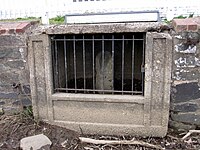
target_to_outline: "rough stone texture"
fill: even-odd
[[[173,111],[180,112],[194,112],[198,110],[199,108],[199,106],[195,103],[196,104],[190,103],[186,103],[182,104],[179,104],[174,106]]]
[[[88,34],[95,33],[112,33],[131,32],[148,32],[148,31],[152,32],[152,31],[156,32],[169,31],[170,29],[170,27],[164,23],[158,22],[139,22],[141,23],[135,22],[137,23],[114,23],[96,24],[77,24],[59,25],[41,26],[38,27],[34,32],[34,34],[58,34],[83,34],[90,33]]]
[[[173,93],[173,102],[176,103],[183,102],[187,102],[187,101],[200,98],[200,91],[199,87],[200,88],[198,84],[198,82],[189,82],[191,83],[187,83],[179,84],[174,87],[173,88],[175,89]]]
[[[169,123],[169,127],[175,129],[177,131],[181,131],[181,132],[185,131],[192,130],[196,129],[196,125],[187,124],[175,121],[170,120]]]
[[[177,123],[186,123],[186,125],[193,126],[193,124],[199,126],[200,124],[200,85],[200,41],[200,17],[195,17],[197,18],[177,19],[173,20],[174,29],[178,32],[174,34],[173,42],[174,41],[172,73],[171,101],[171,120],[176,122],[170,125],[176,128],[184,128],[186,127],[177,125]]]
[[[29,85],[30,83],[29,78],[28,57],[27,42],[27,37],[33,27],[31,22],[0,22],[0,92],[1,90],[0,95],[1,106],[6,109],[5,110],[5,111],[9,110],[18,109],[19,105],[16,105],[19,100],[22,99],[24,105],[29,105],[31,104],[30,100],[24,97],[19,95],[24,94],[30,94],[30,89]],[[12,85],[16,85],[20,83],[21,84],[23,88],[22,92],[19,91],[18,87],[13,88],[15,87]]]
[[[198,125],[200,124],[200,115],[197,113],[178,113],[176,114],[171,114],[172,119],[175,121],[186,123]]]
[[[43,135],[44,134],[40,134],[38,135],[32,136],[24,138],[20,140],[20,148],[23,150],[32,150],[30,149],[35,150],[50,150],[50,147],[52,143],[47,136]]]

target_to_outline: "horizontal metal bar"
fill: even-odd
[[[74,91],[79,91],[94,92],[109,92],[112,93],[110,92],[119,93],[123,93],[121,92],[126,93],[131,93],[138,94],[142,94],[142,91],[124,91],[110,90],[104,90],[90,89],[79,89],[65,88],[55,88],[56,91],[60,91],[58,90],[62,91],[66,90],[64,91],[68,90],[69,92],[69,90]]]
[[[78,41],[83,41],[83,39],[52,39],[52,41],[75,41],[73,40]],[[95,39],[84,39],[84,41],[94,41],[92,40],[97,41],[102,41],[102,39],[98,39],[94,38]],[[144,39],[134,39],[134,41],[144,41]],[[104,41],[113,41],[113,39],[104,39]],[[121,41],[124,39],[114,39],[114,41]],[[125,39],[123,40],[133,41],[133,39]]]

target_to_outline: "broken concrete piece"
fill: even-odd
[[[20,148],[23,150],[50,150],[50,147],[52,143],[47,136],[43,135],[44,134],[41,134],[37,135],[24,138],[20,140]]]

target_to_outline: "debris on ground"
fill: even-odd
[[[41,121],[35,120],[30,116],[18,114],[19,115],[14,115],[10,116],[6,115],[0,115],[0,150],[20,150],[20,140],[27,137],[42,134],[49,138],[52,143],[50,149],[53,150],[153,150],[158,149],[173,150],[177,149],[184,150],[190,150],[188,149],[196,150],[200,149],[200,134],[196,133],[192,133],[183,140],[181,139],[186,133],[180,135],[176,133],[170,128],[167,136],[163,138],[147,137],[146,138],[130,136],[114,136],[92,135],[81,135],[74,131],[68,130],[68,129],[49,124]],[[128,143],[130,144],[123,144],[127,142],[133,142],[134,144]],[[97,141],[104,142],[102,143],[94,143]],[[109,142],[109,141],[114,142],[114,144]],[[151,147],[153,144],[156,147]],[[150,144],[151,146],[146,146]]]

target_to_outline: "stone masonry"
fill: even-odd
[[[176,32],[174,35],[173,63],[172,81],[171,92],[171,118],[170,125],[175,127],[179,129],[194,129],[200,126],[200,42],[199,44],[200,38],[200,17],[196,17],[198,18],[176,19],[173,20],[173,25]]]
[[[37,22],[0,22],[0,107],[3,108],[5,112],[16,112],[18,108],[22,105],[26,106],[31,105],[30,94],[29,75],[28,62],[27,64],[28,60],[27,53],[28,55],[27,46],[27,36],[30,32],[30,30],[34,25]]]
[[[194,129],[200,126],[200,42],[200,19],[198,16],[197,18],[177,19],[173,20],[172,24],[175,31],[172,35],[173,37],[173,48],[172,77],[171,86],[170,119],[169,125],[178,129]],[[35,23],[31,22],[20,22],[16,23],[4,22],[0,22],[0,107],[7,111],[15,112],[16,110],[21,104],[26,106],[31,105],[30,94],[29,70],[28,63],[28,59],[27,36],[31,33],[31,29],[35,27]],[[61,31],[58,26],[58,32],[62,32],[62,28]],[[51,29],[50,27],[47,31]]]

